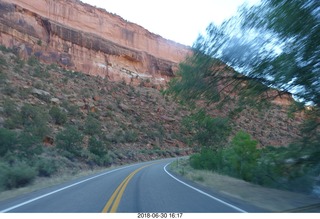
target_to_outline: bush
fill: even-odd
[[[21,114],[22,124],[25,128],[25,131],[32,133],[35,136],[42,140],[46,135],[50,133],[50,130],[47,125],[49,115],[48,114],[44,109],[36,106],[33,106],[29,104],[25,104],[21,109]]]
[[[65,130],[63,130],[57,134],[56,139],[58,149],[59,148],[67,151],[75,155],[80,155],[81,153],[83,136],[82,134],[76,127],[72,126],[68,126]]]
[[[18,136],[18,140],[17,149],[18,149],[17,153],[21,154],[23,157],[28,158],[38,154],[41,154],[43,149],[41,143],[41,139],[28,132],[21,132]]]
[[[0,163],[0,187],[2,187],[2,189],[10,189],[22,187],[32,182],[35,178],[37,174],[36,170],[25,163],[23,162],[18,162],[20,163],[16,163],[11,166],[5,163]]]
[[[92,153],[89,157],[89,160],[100,166],[110,166],[112,162],[112,158],[107,154],[103,155],[104,156],[100,156],[93,154]]]
[[[9,99],[5,99],[4,102],[3,107],[3,111],[5,115],[9,117],[19,112],[17,110],[16,107],[15,102]]]
[[[4,128],[0,128],[0,156],[4,156],[9,150],[13,151],[16,145],[17,141],[17,137],[16,133],[10,130]]]
[[[89,135],[93,135],[95,134],[99,135],[101,132],[101,123],[95,118],[91,115],[89,115],[86,120],[85,123],[84,133]]]
[[[238,132],[232,140],[230,146],[225,148],[215,149],[203,147],[199,154],[192,155],[190,158],[190,164],[193,168],[200,169],[206,169],[215,171],[227,174],[236,177],[249,181],[253,181],[255,171],[260,154],[258,149],[256,147],[257,141],[251,139],[250,135],[244,132]]]
[[[5,59],[1,57],[0,58],[0,66],[4,66],[8,64],[7,63]]]
[[[224,162],[227,164],[224,166],[227,166],[226,171],[231,175],[238,177],[247,181],[252,181],[254,176],[254,170],[256,167],[258,159],[260,155],[257,146],[257,140],[252,140],[250,135],[244,132],[240,131],[236,135],[232,140],[230,147],[224,150],[223,154]]]
[[[55,106],[54,106],[50,109],[49,114],[53,120],[55,124],[60,125],[62,125],[66,123],[67,119],[67,114],[60,110],[61,109]]]
[[[36,162],[35,166],[36,165],[38,172],[38,176],[49,177],[58,171],[58,167],[55,161],[51,159],[50,160],[40,159]]]
[[[0,84],[2,85],[6,84],[6,81],[8,78],[7,74],[5,73],[1,70],[0,71]]]
[[[188,132],[193,134],[192,140],[200,145],[205,147],[218,148],[226,144],[228,136],[229,136],[231,129],[228,118],[220,118],[222,117],[213,118],[205,113],[202,109],[196,113],[189,116],[183,118],[182,124],[184,129]]]
[[[216,165],[217,167],[216,161],[217,155],[216,157],[215,151],[211,150],[213,149],[203,148],[199,154],[192,155],[190,158],[190,164],[193,168],[198,169],[216,170]]]
[[[90,152],[100,157],[102,157],[108,153],[107,147],[106,146],[103,142],[99,141],[96,137],[93,136],[89,138],[89,143],[88,147]]]

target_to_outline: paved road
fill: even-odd
[[[173,159],[159,160],[161,161],[146,162],[110,170],[100,174],[39,191],[10,200],[0,202],[0,212],[42,212],[46,213],[61,212],[148,212],[242,212],[257,211],[251,207],[232,200],[223,200],[210,192],[197,188],[192,184],[184,182],[180,179],[168,172],[166,167]]]

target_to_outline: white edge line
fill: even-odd
[[[245,213],[249,213],[245,211],[244,210],[237,207],[226,202],[211,195],[205,192],[190,185],[178,179],[171,174],[166,170],[166,168],[170,163],[171,165],[171,162],[167,164],[164,167],[164,171],[170,176],[177,181],[190,188],[210,198],[215,200],[232,208],[240,212]]]
[[[21,203],[5,209],[4,210],[0,210],[0,213],[4,213],[8,212],[12,210],[28,204],[43,198],[59,192],[75,186],[93,179],[109,174],[116,171],[131,167],[138,164],[133,164],[135,165],[131,165],[123,167],[106,172],[92,177],[86,179],[75,183],[65,187],[53,191],[37,197]]]

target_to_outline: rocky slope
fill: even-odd
[[[32,58],[25,62],[12,53],[0,50],[0,128],[5,128],[19,133],[26,130],[36,136],[41,137],[43,144],[49,148],[56,145],[56,135],[70,125],[77,127],[84,135],[83,144],[84,150],[88,145],[88,139],[92,136],[99,138],[112,154],[112,163],[116,163],[149,160],[153,157],[167,157],[186,154],[192,151],[182,142],[183,137],[179,126],[181,118],[188,113],[185,109],[169,99],[163,97],[158,90],[148,87],[147,83],[143,82],[138,86],[127,85],[122,82],[112,82],[99,77],[89,76],[82,73],[67,71],[55,65],[43,65],[36,59]],[[29,113],[25,118],[23,108],[29,105],[29,112],[36,110],[42,121],[38,121]],[[53,116],[49,109],[58,108],[66,117],[61,121],[61,117]],[[36,131],[28,125],[41,126],[43,123],[43,130]],[[96,133],[91,133],[87,130],[97,130]],[[86,128],[87,124],[91,127]]]
[[[0,44],[4,45],[9,48],[13,48],[19,52],[20,56],[25,58],[34,55],[47,63],[54,63],[71,70],[80,71],[90,75],[97,75],[115,81],[124,81],[138,85],[142,80],[146,80],[157,86],[163,85],[172,77],[177,65],[189,53],[189,47],[170,41],[150,32],[138,25],[126,21],[120,17],[76,0],[49,0],[45,1],[11,0],[0,0]]]
[[[164,109],[170,108],[173,103],[169,103],[170,106],[158,101],[163,98],[156,92],[157,98],[153,100],[155,105],[163,104],[156,109],[144,103],[154,89],[138,91],[149,94],[144,97],[125,99],[122,94],[112,92],[117,86],[110,88],[109,81],[118,81],[120,86],[126,84],[131,86],[122,89],[129,90],[131,95],[140,87],[159,88],[164,86],[174,75],[180,61],[184,60],[185,56],[190,53],[190,48],[173,42],[151,33],[140,26],[126,21],[120,17],[83,3],[77,0],[48,0],[44,1],[12,0],[0,0],[0,44],[12,49],[16,55],[24,60],[33,59],[34,55],[38,59],[48,64],[55,64],[67,70],[71,70],[99,77],[95,78],[88,77],[80,83],[66,79],[63,74],[49,73],[48,77],[52,79],[52,85],[48,87],[41,85],[39,90],[38,84],[48,83],[43,78],[37,79],[18,77],[14,76],[9,84],[20,89],[33,89],[33,95],[44,96],[48,91],[50,99],[59,103],[63,101],[68,102],[78,107],[82,110],[103,111],[107,113],[108,101],[103,102],[104,98],[110,98],[106,94],[117,100],[117,107],[126,114],[139,114],[138,117],[145,117],[150,114],[154,117],[149,120],[169,122],[176,121]],[[260,112],[249,107],[235,115],[233,121],[236,130],[244,130],[248,132],[264,146],[269,145],[286,145],[299,136],[299,126],[302,121],[302,114],[289,118],[286,111],[294,99],[289,95],[284,95],[273,100],[270,107]],[[232,103],[221,109],[207,107],[208,113],[214,116],[227,116],[237,108]],[[71,78],[77,78],[80,74],[69,72]],[[63,96],[65,88],[69,96]],[[31,99],[31,104],[40,104]],[[56,92],[53,96],[48,88]],[[225,66],[228,72],[233,70]],[[7,62],[15,65],[12,60]],[[146,111],[139,109],[145,107]],[[168,145],[175,145],[176,142]],[[129,124],[134,125],[134,121]],[[65,80],[69,82],[61,82]]]

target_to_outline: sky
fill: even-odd
[[[95,0],[81,0],[81,1],[97,7],[106,9],[106,11],[116,14],[129,21],[135,23],[156,34],[179,43],[191,46],[200,33],[204,33],[207,26],[212,22],[219,26],[225,18],[226,19],[230,17],[236,13],[239,6],[246,2],[251,4],[259,1],[257,0],[160,0]]]

